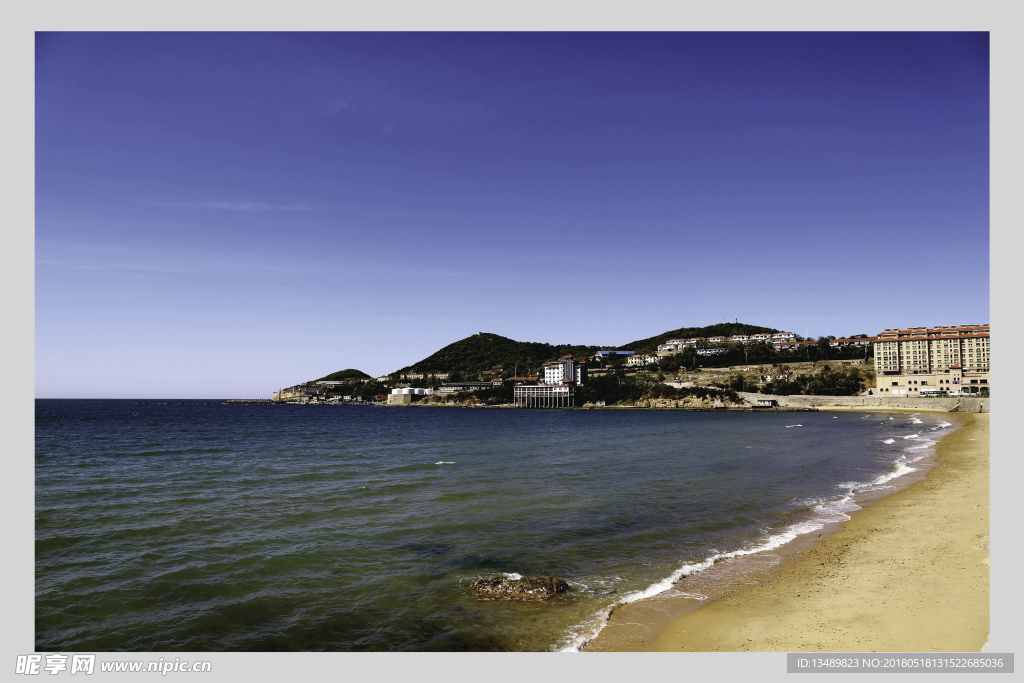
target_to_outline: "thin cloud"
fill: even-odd
[[[332,117],[336,115],[341,111],[349,107],[348,101],[342,98],[335,98],[326,104],[326,116]]]
[[[36,266],[72,270],[115,271],[147,272],[162,273],[183,273],[187,271],[181,269],[142,265],[135,265],[111,263],[76,261],[52,260],[36,260]]]
[[[178,208],[208,209],[234,211],[253,212],[280,211],[311,211],[312,209],[304,204],[286,205],[276,205],[257,202],[217,201],[200,201],[198,202],[154,202],[159,206]]]

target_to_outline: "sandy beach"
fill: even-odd
[[[667,594],[619,608],[603,631],[583,651],[808,651],[904,651],[967,652],[983,650],[989,635],[989,414],[950,413],[943,419],[961,426],[938,442],[937,464],[924,479],[854,514],[840,529],[785,558],[755,585],[739,586],[694,610],[693,600],[686,599],[688,577]]]

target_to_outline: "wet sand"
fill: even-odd
[[[963,426],[938,441],[938,464],[921,480],[906,489],[876,501],[820,540],[804,539],[804,548],[785,556],[765,556],[761,579],[728,582],[729,560],[685,580],[663,595],[619,608],[602,632],[583,651],[823,651],[980,651],[987,642],[989,630],[989,414],[950,413],[944,419]],[[686,596],[700,592],[701,584],[722,586],[724,577],[728,588],[702,602]]]

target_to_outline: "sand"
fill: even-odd
[[[979,652],[986,646],[989,632],[989,414],[952,413],[942,419],[962,426],[939,441],[937,464],[925,478],[855,514],[839,530],[787,558],[757,585],[741,587],[678,617],[666,606],[675,602],[678,612],[690,610],[684,597],[661,596],[645,607],[646,600],[619,608],[604,631],[585,650],[658,651],[863,652]]]

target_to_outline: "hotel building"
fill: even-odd
[[[887,329],[875,337],[874,348],[876,372],[876,391],[882,395],[924,395],[937,393],[970,394],[990,390],[990,325],[970,325]]]
[[[575,405],[575,388],[582,385],[586,380],[587,369],[585,361],[576,361],[570,354],[543,365],[543,384],[518,384],[513,387],[514,402],[517,407],[569,407]]]

